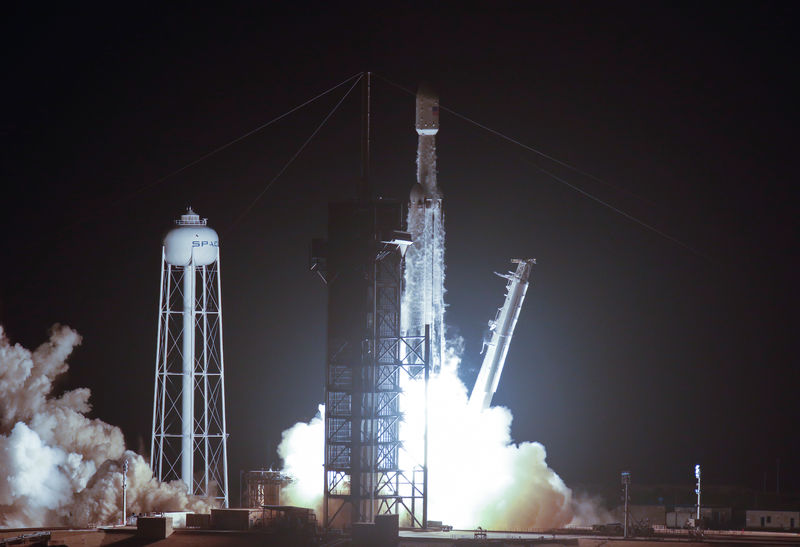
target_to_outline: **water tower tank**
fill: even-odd
[[[212,264],[217,258],[217,253],[219,246],[219,237],[215,230],[207,226],[207,219],[202,219],[189,207],[187,212],[175,221],[176,227],[169,231],[164,239],[165,259],[168,264],[179,266],[189,266],[194,258],[194,266],[204,266]]]

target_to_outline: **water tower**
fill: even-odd
[[[162,251],[160,296],[151,452],[151,465],[157,479],[161,481],[181,480],[187,485],[189,493],[214,499],[224,506],[228,507],[227,448],[222,331],[222,313],[220,280],[219,237],[213,229],[207,226],[207,219],[202,219],[190,208],[175,223],[164,239]]]

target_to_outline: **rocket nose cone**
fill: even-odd
[[[418,183],[415,183],[412,188],[410,194],[410,204],[415,205],[420,204],[424,202],[424,191],[422,185]]]

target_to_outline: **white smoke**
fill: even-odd
[[[477,527],[519,531],[562,527],[569,524],[589,524],[608,521],[596,501],[585,497],[576,499],[560,477],[547,465],[545,446],[536,442],[514,443],[509,432],[513,415],[505,407],[494,407],[484,410],[468,404],[468,390],[458,377],[459,358],[451,347],[440,373],[431,377],[429,384],[429,476],[428,489],[429,517],[460,528]],[[320,517],[323,479],[324,409],[321,404],[319,414],[309,423],[299,423],[284,432],[279,452],[284,462],[284,472],[296,480],[289,493],[289,503],[314,508]],[[421,383],[406,387],[404,429],[400,434],[404,439],[421,438],[413,429],[424,423],[424,388]],[[406,448],[413,453],[422,449],[406,441]]]
[[[53,393],[53,381],[69,369],[66,360],[82,338],[69,327],[55,324],[50,331],[50,340],[32,352],[17,344],[11,345],[0,325],[0,399],[2,406],[0,417],[0,527],[22,527],[56,525],[114,524],[120,522],[122,511],[122,462],[128,460],[128,513],[173,510],[209,511],[210,506],[207,502],[187,495],[186,487],[178,481],[168,484],[160,483],[153,478],[149,465],[142,457],[125,449],[123,435],[119,429],[100,420],[88,418],[90,391],[84,388],[68,391],[57,397]]]
[[[597,496],[592,496],[586,493],[579,493],[573,496],[573,507],[574,517],[570,525],[577,526],[590,526],[594,524],[615,522],[618,519],[604,507],[602,499]]]
[[[324,443],[324,405],[319,405],[318,414],[308,423],[300,422],[283,432],[282,441],[278,448],[278,453],[283,461],[283,473],[292,478],[292,482],[281,491],[281,503],[303,507],[312,508],[320,515],[322,510],[323,493],[322,486],[324,478],[323,465]]]
[[[513,443],[510,433],[512,415],[508,409],[499,406],[485,409],[469,404],[469,392],[458,376],[459,358],[454,348],[450,347],[440,373],[431,377],[428,388],[429,421],[428,452],[429,477],[428,490],[429,516],[457,527],[481,526],[485,528],[509,530],[525,530],[560,527],[569,523],[573,517],[571,492],[556,473],[547,466],[545,446],[535,442]],[[421,385],[407,389],[406,421],[410,425],[424,422],[424,393]],[[412,430],[408,437],[415,437]]]
[[[544,445],[534,442],[514,443],[510,433],[512,415],[508,409],[500,407],[483,408],[468,404],[468,391],[458,376],[462,340],[446,340],[444,319],[445,235],[442,194],[437,185],[436,132],[418,131],[417,181],[410,194],[406,226],[414,243],[406,250],[400,322],[400,331],[408,336],[421,335],[429,325],[429,364],[433,373],[427,387],[428,396],[426,405],[424,381],[402,381],[400,436],[402,442],[400,464],[406,472],[423,461],[426,414],[428,426],[428,516],[458,527],[482,527],[495,529],[522,530],[562,527],[574,520],[577,507],[583,515],[590,511],[573,501],[572,492],[547,464]],[[296,480],[289,493],[291,502],[319,510],[323,496],[324,474],[324,409],[320,405],[320,414],[308,424],[299,423],[284,432],[279,452],[284,461],[284,472]],[[432,93],[420,91],[416,109],[432,108],[439,103]]]

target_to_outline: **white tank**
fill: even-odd
[[[165,259],[168,264],[179,266],[186,266],[190,264],[193,257],[195,266],[204,266],[212,264],[217,258],[219,243],[219,237],[215,230],[207,226],[207,219],[202,219],[189,207],[186,214],[181,215],[180,219],[175,221],[176,227],[169,231],[164,239]]]

